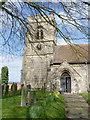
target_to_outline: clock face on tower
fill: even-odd
[[[37,47],[38,50],[41,50],[42,48],[41,44],[39,42],[36,47]]]

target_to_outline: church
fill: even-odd
[[[33,18],[30,16],[27,17],[27,25],[28,31],[26,32],[25,41],[24,52],[22,56],[22,61],[21,80],[21,84],[26,84],[26,85],[30,84],[32,89],[38,90],[42,88],[43,85],[45,85],[47,90],[53,91],[54,90],[60,91],[60,90],[65,93],[74,93],[87,92],[88,88],[88,64],[89,66],[88,57],[88,44],[83,44],[75,45],[69,46],[71,45],[57,45],[57,32],[55,28],[48,23],[46,21],[43,17],[39,17],[38,15],[34,15],[36,16]],[[53,14],[51,12],[48,17],[53,23],[54,24],[56,25],[55,19]]]

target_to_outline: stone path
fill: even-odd
[[[90,120],[90,116],[88,116],[89,114],[89,106],[86,102],[83,97],[77,94],[63,94],[64,100],[65,98],[66,110],[66,117],[69,118],[73,118],[70,120],[73,120],[75,118],[79,118],[81,120],[85,120],[85,118],[89,120]]]

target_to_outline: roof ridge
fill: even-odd
[[[71,44],[74,45],[78,46],[81,45],[79,46],[84,45],[90,45],[90,43],[86,44]],[[71,46],[69,44],[67,45],[58,45],[55,47],[60,46]]]

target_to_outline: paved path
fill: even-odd
[[[64,100],[65,98],[66,110],[66,117],[69,118],[79,118],[81,120],[85,120],[85,118],[89,118],[90,117],[89,115],[88,117],[89,112],[88,114],[89,110],[89,106],[86,102],[83,97],[77,94],[63,94]],[[90,120],[90,119],[87,119],[89,120]]]

